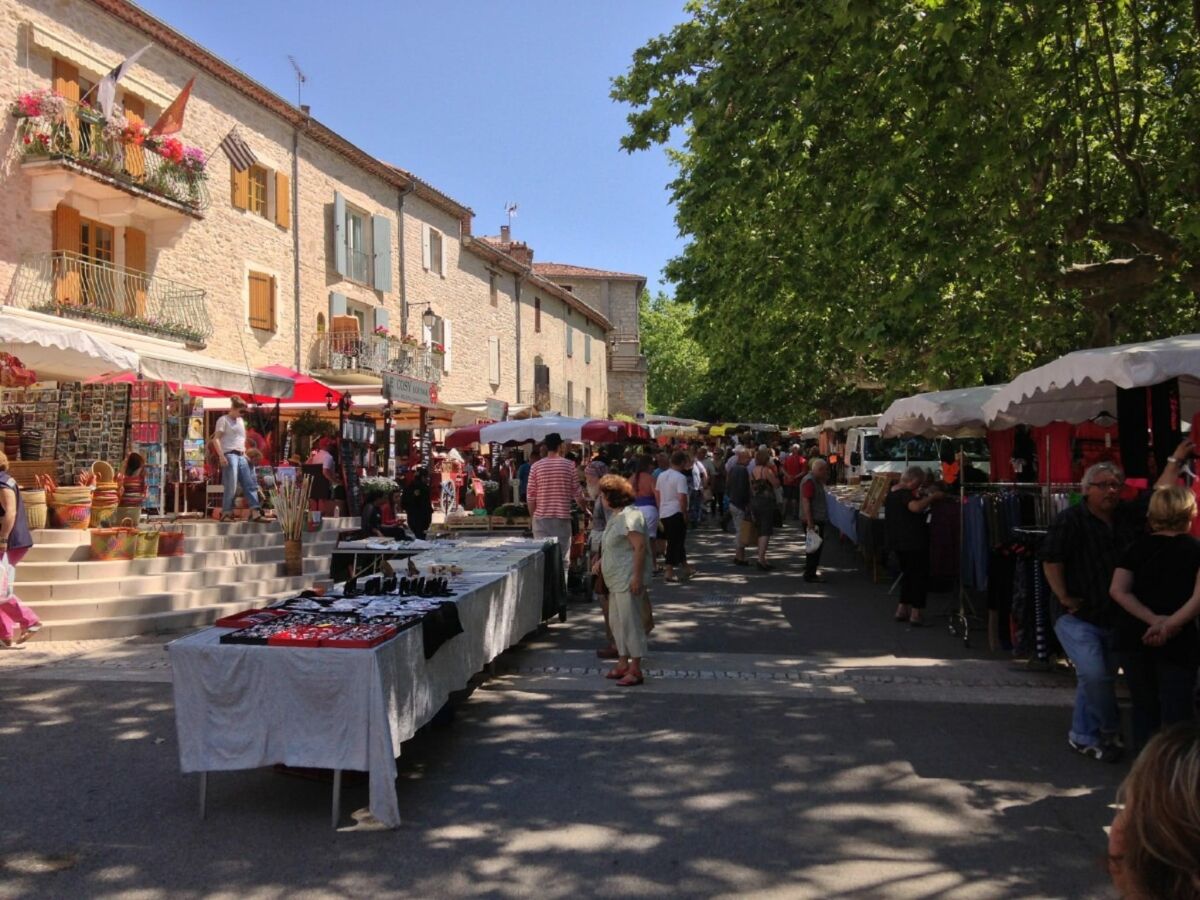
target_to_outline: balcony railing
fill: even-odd
[[[310,368],[316,372],[358,374],[380,377],[386,372],[392,372],[428,382],[439,383],[441,379],[443,355],[427,348],[404,344],[392,337],[352,332],[323,332],[315,336],[310,353]]]
[[[20,120],[17,129],[16,146],[23,163],[50,161],[67,161],[122,186],[147,192],[177,203],[193,213],[201,213],[210,203],[204,154],[196,148],[187,148],[176,138],[150,137],[143,126],[132,125],[120,117],[106,122],[97,112],[46,92],[22,96],[12,111]]]
[[[205,305],[205,290],[92,259],[72,252],[59,251],[25,258],[17,270],[6,301],[8,305],[67,318],[90,320],[128,330],[175,339],[198,345],[205,344],[213,329]]]

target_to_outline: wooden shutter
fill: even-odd
[[[376,329],[382,328],[390,330],[390,317],[389,310],[383,307],[375,307],[373,310],[373,327]]]
[[[143,319],[146,314],[147,282],[147,253],[145,232],[131,227],[125,227],[125,248],[124,267],[126,271],[124,278],[124,298],[126,313]]]
[[[245,210],[249,209],[249,168],[239,171],[231,164],[230,168],[231,174],[231,203],[234,208]]]
[[[567,356],[569,357],[573,356],[573,330],[569,322],[570,321],[564,321],[565,331],[565,351]]]
[[[332,291],[329,298],[329,314],[331,323],[337,317],[347,315],[348,309],[348,305],[347,296]]]
[[[534,328],[535,332],[540,333],[541,329],[541,302],[540,297],[534,297]]]
[[[424,270],[429,271],[432,265],[431,240],[430,225],[422,223],[421,227],[422,249],[422,262]]]
[[[53,90],[65,98],[69,103],[67,114],[67,124],[72,137],[72,148],[78,152],[79,146],[79,123],[76,113],[76,109],[80,96],[79,71],[76,66],[56,57],[53,61]]]
[[[346,212],[344,196],[335,191],[333,211],[334,223],[333,231],[334,253],[334,269],[336,273],[344,277],[348,271],[345,225]]]
[[[291,198],[290,178],[285,174],[277,171],[275,175],[275,223],[280,227],[286,230],[290,227],[291,217],[291,212],[290,208]]]
[[[392,288],[391,224],[390,219],[385,216],[372,216],[372,241],[374,256],[373,286],[377,291],[390,292]]]
[[[440,251],[440,270],[439,274],[444,278],[447,276],[446,253],[447,237],[443,232],[440,235],[439,247]]]
[[[126,173],[137,179],[144,178],[146,169],[145,162],[145,152],[144,147],[130,143],[123,145],[124,159],[124,168]],[[135,124],[140,125],[145,122],[145,103],[139,98],[126,94],[123,101],[125,114],[131,125]]]
[[[590,334],[585,334],[584,339],[584,358],[585,364],[591,364],[592,348],[592,340]]]
[[[56,208],[53,221],[53,234],[55,298],[56,302],[77,303],[81,300],[81,283],[79,261],[81,249],[81,223],[79,211],[61,202]]]
[[[252,328],[270,331],[276,330],[275,311],[275,281],[272,276],[252,271],[249,275],[249,321]]]

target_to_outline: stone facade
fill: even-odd
[[[608,320],[602,305],[591,306],[531,271],[530,261],[470,238],[472,211],[401,169],[382,163],[204,50],[122,0],[12,0],[0,6],[0,99],[6,106],[27,91],[49,87],[64,65],[77,69],[81,92],[146,43],[153,44],[118,84],[117,107],[142,105],[151,123],[195,74],[181,139],[212,154],[206,169],[210,204],[199,214],[159,202],[119,183],[106,183],[84,168],[42,178],[57,162],[37,172],[18,158],[17,121],[5,114],[0,139],[6,158],[0,173],[0,286],[14,285],[25,260],[62,250],[53,228],[61,204],[113,232],[112,266],[133,268],[137,234],[145,233],[145,257],[136,271],[202,290],[212,335],[202,345],[74,319],[70,324],[127,341],[148,342],[238,369],[280,363],[325,378],[318,364],[335,316],[355,315],[368,335],[377,327],[423,339],[422,312],[434,311],[446,350],[439,394],[446,402],[521,401],[533,391],[535,358],[551,370],[550,392],[600,416],[609,406]],[[232,166],[217,145],[235,127],[265,173],[265,204],[259,213],[239,207]],[[251,327],[251,296],[266,281],[273,286],[272,327]],[[335,211],[353,213],[363,227],[362,240],[351,247],[345,218],[335,223]],[[342,375],[370,384],[357,370]],[[535,328],[535,307],[540,307],[541,330]]]

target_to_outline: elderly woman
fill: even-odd
[[[1160,733],[1146,746],[1118,791],[1119,810],[1110,828],[1108,852],[1110,875],[1120,897],[1129,900],[1160,898],[1175,900],[1197,900],[1200,896],[1200,771],[1200,726],[1193,722],[1178,724]]]
[[[588,538],[591,557],[593,561],[593,591],[600,602],[604,620],[606,638],[607,644],[595,652],[600,659],[615,659],[619,656],[610,625],[608,589],[598,567],[602,554],[602,544],[609,517],[607,508],[600,495],[599,484],[601,480],[607,473],[607,467],[602,461],[594,460],[584,470],[588,501],[593,504],[590,529]]]
[[[609,592],[609,622],[618,652],[618,663],[606,675],[622,687],[642,684],[645,679],[640,664],[648,646],[642,608],[649,601],[645,590],[651,578],[652,564],[645,529],[645,520],[639,508],[633,504],[634,492],[629,482],[621,476],[607,475],[598,482],[600,496],[608,514],[609,521],[603,536],[600,567]]]
[[[1124,670],[1131,697],[1134,750],[1138,752],[1159,728],[1194,718],[1193,693],[1200,667],[1200,642],[1197,638],[1196,619],[1200,609],[1200,541],[1188,534],[1198,511],[1192,490],[1177,485],[1156,489],[1147,509],[1151,534],[1142,535],[1119,557],[1110,586],[1111,596],[1122,609],[1117,618],[1116,659]]]
[[[8,457],[0,451],[0,560],[5,560],[14,570],[33,544],[18,483],[8,471]],[[7,572],[2,577],[4,590],[0,598],[0,648],[17,648],[42,627],[37,615],[14,595]]]

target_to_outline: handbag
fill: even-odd
[[[739,542],[744,545],[748,546],[756,543],[759,537],[759,533],[757,525],[748,517],[742,520],[739,531]]]
[[[823,540],[820,534],[814,529],[806,531],[805,542],[805,551],[810,554],[818,551],[822,545]]]

